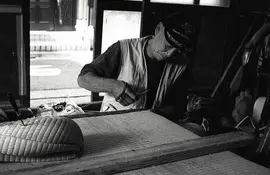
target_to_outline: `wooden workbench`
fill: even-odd
[[[102,115],[87,115],[73,116],[73,120],[79,125],[83,132],[85,143],[85,149],[83,154],[80,158],[66,161],[39,163],[0,163],[0,174],[4,173],[29,174],[85,174],[110,174],[114,173],[133,174],[232,174],[236,173],[241,174],[270,174],[270,170],[240,157],[228,151],[222,151],[231,147],[244,146],[252,142],[253,137],[248,134],[240,132],[222,135],[218,137],[202,138],[172,122],[158,115],[146,110],[116,114]]]

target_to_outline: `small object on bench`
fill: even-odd
[[[46,116],[56,116],[71,115],[80,114],[84,114],[84,112],[75,102],[68,100],[70,101],[58,102],[53,102],[39,105],[37,110],[37,114],[38,118],[40,115],[41,117]]]

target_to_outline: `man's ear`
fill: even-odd
[[[156,27],[155,30],[155,35],[159,34],[158,33],[162,28],[163,27],[165,26],[161,23],[163,22],[159,22]]]

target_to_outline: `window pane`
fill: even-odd
[[[200,0],[200,5],[213,6],[228,7],[229,7],[230,3],[230,0]]]
[[[229,7],[230,3],[230,0],[199,0],[199,4],[201,5],[210,6],[216,6],[225,7]],[[152,0],[149,2],[158,3],[163,3],[180,4],[194,4],[194,1],[196,0]]]
[[[140,30],[141,12],[123,11],[113,11],[105,10],[104,13],[103,24],[102,45],[102,53],[112,44],[118,41],[118,40],[132,38],[138,38],[140,35]]]
[[[151,2],[156,3],[165,3],[180,4],[194,4],[194,0],[151,0]]]

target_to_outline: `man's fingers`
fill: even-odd
[[[127,106],[135,102],[135,100],[131,98],[128,94],[124,93],[121,98],[120,101],[120,102],[123,106]]]
[[[133,102],[135,102],[136,96],[135,97],[134,93],[129,93],[127,94],[129,99]]]
[[[128,84],[123,81],[125,85],[125,86],[121,94],[117,97],[116,98],[115,100],[124,106],[127,106],[135,102],[136,97],[135,94],[134,95],[132,88],[128,85],[130,84]]]
[[[134,100],[135,102],[136,96],[133,91],[131,87],[128,85],[125,91],[125,92],[129,97],[130,98]]]
[[[126,100],[128,105],[129,105],[135,102],[136,101],[129,96],[127,96]]]
[[[128,104],[127,99],[126,101],[126,96],[127,95],[123,94],[122,95],[120,102],[123,106],[127,106]]]
[[[127,94],[124,95],[125,104],[126,106],[131,104],[135,102],[135,100],[134,100]]]

